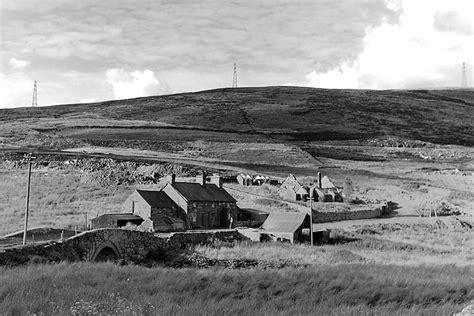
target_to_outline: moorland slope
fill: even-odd
[[[110,101],[86,104],[73,104],[34,108],[0,109],[0,139],[5,143],[13,143],[20,138],[53,134],[69,137],[72,133],[82,139],[94,138],[94,134],[116,134],[119,127],[128,129],[117,134],[118,139],[146,139],[146,135],[164,134],[164,138],[170,137],[198,139],[233,138],[251,138],[273,142],[360,139],[388,135],[443,144],[474,145],[474,90],[388,90],[384,91],[368,90],[335,90],[294,87],[227,88],[198,92]],[[139,133],[131,128],[147,128]],[[215,132],[227,134],[216,136]]]

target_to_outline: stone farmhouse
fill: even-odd
[[[176,176],[172,175],[170,181],[162,190],[168,196],[178,205],[179,209],[186,214],[186,223],[188,228],[229,228],[231,220],[238,220],[240,213],[237,206],[237,201],[222,187],[222,183],[220,177],[211,177],[211,183],[206,183],[205,175],[197,176],[197,183],[179,182],[174,181]]]
[[[145,221],[137,228],[147,231],[159,232],[180,231],[188,229],[198,229],[229,228],[234,221],[236,222],[244,219],[245,215],[237,206],[237,202],[222,186],[222,182],[220,177],[211,177],[211,182],[207,184],[205,175],[198,176],[195,182],[177,182],[174,174],[168,177],[166,185],[160,190],[153,191],[139,190],[135,190],[127,199],[124,204],[124,210],[128,213],[141,217]]]

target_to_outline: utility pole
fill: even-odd
[[[313,241],[314,236],[313,235],[313,209],[312,209],[314,197],[314,188],[312,187],[310,187],[310,194],[309,199],[310,203],[310,214],[309,212],[310,218],[310,236],[311,246],[315,245],[314,244],[314,239]]]
[[[235,88],[237,88],[238,87],[237,82],[237,68],[236,63],[234,63],[233,78],[233,83],[232,87]]]
[[[23,245],[26,245],[27,231],[28,222],[29,210],[29,201],[30,193],[31,173],[31,160],[36,158],[37,157],[33,157],[31,153],[28,154],[24,155],[24,160],[25,158],[28,163],[28,176],[27,187],[26,208],[24,222],[24,224]]]

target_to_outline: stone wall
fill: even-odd
[[[393,210],[397,208],[397,204],[391,201],[388,201],[382,204],[374,205],[373,204],[372,208],[364,208],[362,209],[343,212],[320,212],[313,210],[313,223],[320,223],[336,221],[366,219],[378,217],[385,215],[389,215]]]
[[[366,209],[354,211],[346,212],[321,212],[313,211],[313,223],[322,223],[336,221],[352,220],[373,218],[378,217],[382,215],[380,207],[375,209]]]
[[[230,230],[226,231],[206,232],[189,232],[175,233],[170,236],[167,240],[171,246],[175,246],[179,248],[185,248],[191,245],[207,245],[219,243],[232,243],[235,241],[247,240],[247,238],[235,230]]]

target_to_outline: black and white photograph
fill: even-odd
[[[99,315],[234,315],[265,316],[422,315],[473,316],[474,307],[474,0],[0,0],[0,316]]]

